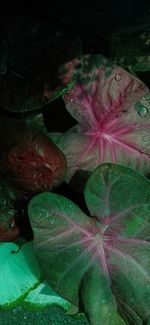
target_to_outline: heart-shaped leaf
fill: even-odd
[[[78,81],[71,90],[64,95],[64,100],[66,107],[70,114],[77,120],[78,124],[69,130],[61,136],[57,143],[64,153],[67,159],[68,169],[66,179],[69,182],[71,178],[79,168],[80,169],[91,171],[100,164],[106,162],[110,162],[120,164],[131,167],[140,171],[144,174],[149,173],[150,169],[150,97],[148,88],[137,78],[112,62],[108,59],[100,55],[87,55],[83,57],[83,69],[79,77]]]
[[[91,214],[100,220],[103,229],[102,233],[103,243],[102,245],[105,252],[104,266],[107,265],[107,269],[111,277],[113,290],[118,300],[131,309],[136,316],[135,318],[140,317],[146,321],[149,315],[150,297],[150,243],[146,240],[150,240],[150,182],[141,175],[128,168],[111,164],[103,164],[94,171],[87,183],[85,190],[85,197],[88,208]]]
[[[41,278],[41,274],[39,266],[35,258],[33,253],[32,242],[28,242],[19,249],[18,245],[14,243],[1,243],[0,246],[0,305],[0,309],[8,308],[18,304],[18,301],[24,298],[28,293],[31,289],[39,284]]]
[[[73,203],[64,197],[51,193],[43,193],[38,195],[32,199],[29,205],[29,214],[34,234],[35,253],[36,253],[43,271],[45,277],[49,284],[62,296],[74,304],[79,305],[79,289],[82,285],[83,279],[93,262],[95,266],[95,256],[93,249],[95,245],[92,240],[95,230],[91,220]],[[117,314],[117,307],[114,298],[112,297],[109,280],[105,277],[102,268],[101,261],[99,261],[98,270],[99,275],[96,279],[97,295],[93,297],[101,307],[99,312],[94,316],[96,305],[95,305],[93,313],[93,306],[89,308],[91,313],[90,317],[93,321],[94,325],[100,324],[99,321],[105,319],[105,324],[122,324],[120,318]],[[101,300],[102,293],[100,294],[99,290],[105,292],[103,302]],[[85,296],[90,294],[85,293]],[[91,294],[91,285],[90,287],[90,292]]]
[[[111,164],[103,164],[96,169],[89,178],[85,190],[85,197],[87,205],[93,217],[88,217],[74,204],[69,200],[59,195],[51,193],[43,193],[36,196],[29,202],[29,214],[34,234],[34,244],[35,252],[39,261],[47,281],[58,293],[66,299],[77,305],[82,301],[85,311],[92,325],[99,325],[103,324],[116,325],[124,324],[117,311],[117,304],[124,319],[127,319],[127,313],[133,318],[143,320],[148,320],[150,313],[150,244],[147,240],[149,235],[150,223],[150,182],[144,177],[133,170],[119,165]],[[128,307],[122,311],[121,308],[123,304]]]
[[[112,229],[117,227],[117,232],[123,233],[126,236],[143,236],[143,240],[146,236],[146,230],[148,237],[150,217],[149,215],[150,195],[150,184],[149,180],[138,173],[129,168],[124,168],[123,166],[112,164],[102,164],[101,166],[95,169],[87,182],[85,189],[85,198],[88,209],[91,215],[99,219],[101,223],[112,228]]]

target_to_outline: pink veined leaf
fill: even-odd
[[[90,324],[95,325],[116,325],[125,324],[123,320],[118,313],[117,306],[121,309],[120,303],[126,306],[124,313],[121,313],[126,320],[127,306],[130,306],[129,315],[142,321],[150,318],[150,244],[145,236],[145,230],[149,229],[150,221],[150,182],[143,176],[129,168],[114,164],[103,164],[96,168],[89,178],[85,190],[85,201],[92,217],[89,217],[81,211],[79,207],[66,198],[56,194],[46,192],[33,197],[29,204],[28,211],[34,234],[34,244],[35,252],[43,271],[45,277],[48,282],[58,293],[71,302],[79,306],[79,301],[82,301],[84,309],[90,320]],[[97,305],[93,305],[93,301],[97,301]]]
[[[100,55],[85,55],[83,58],[83,69],[80,73],[78,82],[63,96],[67,111],[77,120],[78,124],[61,136],[57,143],[67,157],[68,170],[66,178],[68,182],[78,169],[91,171],[100,164],[106,162],[112,162],[128,166],[138,170],[145,174],[149,173],[150,167],[150,96],[149,91],[143,82],[133,75],[112,63],[109,59],[105,58]]]

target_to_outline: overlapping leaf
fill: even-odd
[[[143,82],[128,72],[112,63],[110,60],[105,58],[100,55],[86,55],[83,59],[83,70],[77,82],[73,88],[64,95],[64,100],[66,108],[73,117],[77,120],[78,124],[74,127],[66,132],[57,142],[60,147],[67,157],[68,169],[66,180],[69,181],[78,169],[91,171],[100,164],[105,162],[109,162],[121,164],[128,166],[143,172],[143,174],[147,174],[150,170],[150,98],[149,91]]]
[[[115,325],[125,324],[124,323],[117,311],[117,304],[124,319],[127,319],[127,312],[132,318],[135,314],[135,319],[148,320],[150,307],[150,244],[147,240],[149,236],[150,210],[150,184],[148,180],[131,169],[119,165],[111,164],[103,164],[96,169],[88,180],[85,191],[85,197],[87,205],[93,217],[88,217],[74,204],[69,200],[61,196],[51,193],[46,193],[40,194],[34,197],[29,204],[29,214],[34,234],[34,242],[35,252],[39,260],[48,283],[61,295],[74,304],[78,305],[81,300],[84,306],[84,309],[89,318],[91,324],[96,325],[104,324]],[[121,305],[128,306],[128,312],[124,307],[122,314]]]
[[[29,242],[25,244],[19,249],[18,245],[14,243],[10,243],[1,243],[0,246],[0,289],[1,287],[0,294],[0,309],[2,309],[17,305],[19,300],[23,299],[24,295],[25,297],[31,289],[39,284],[41,277],[41,272],[38,264],[35,258],[33,253],[32,242]]]
[[[54,305],[56,305],[61,307],[66,311],[70,309],[73,305],[60,296],[48,285],[46,281],[43,281],[38,287],[31,291],[25,299],[24,298],[23,305],[25,306],[33,308],[38,310],[47,307]]]

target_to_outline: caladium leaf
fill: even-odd
[[[116,297],[130,308],[136,316],[144,320],[148,318],[149,314],[150,298],[149,299],[150,287],[150,243],[146,240],[150,238],[150,182],[141,175],[135,172],[129,168],[125,168],[114,164],[103,164],[95,170],[88,180],[85,190],[85,200],[91,215],[95,216],[101,223],[103,229],[102,233],[103,241],[103,246],[107,263],[107,267],[112,280],[113,290]]]
[[[33,198],[29,204],[29,214],[31,223],[34,233],[34,244],[39,246],[39,256],[46,262],[49,255],[52,264],[57,264],[57,266],[51,267],[51,271],[49,275],[49,268],[44,267],[48,277],[49,278],[53,279],[53,285],[55,285],[54,289],[58,288],[57,282],[59,282],[59,294],[63,296],[67,299],[67,297],[71,297],[71,301],[76,304],[78,300],[78,283],[80,283],[85,271],[88,266],[88,259],[80,243],[80,237],[88,236],[88,232],[84,227],[90,227],[90,221],[82,211],[74,203],[62,196],[53,193],[50,194],[46,192],[42,195],[38,195]],[[74,275],[74,268],[78,267],[78,272]],[[78,260],[78,255],[83,254],[82,258]],[[74,261],[77,261],[77,265],[74,266]],[[64,296],[64,284],[66,293]],[[40,263],[41,266],[44,263]],[[66,268],[68,269],[66,273]]]
[[[42,278],[40,269],[38,264],[35,258],[33,253],[32,242],[29,242],[25,244],[19,249],[18,245],[14,243],[10,243],[1,243],[0,246],[0,286],[1,290],[0,295],[0,309],[8,308],[18,304],[18,301],[24,298],[28,293],[31,289],[39,284],[41,278]]]
[[[104,324],[119,325],[124,323],[117,310],[117,305],[125,321],[130,318],[139,320],[139,324],[144,320],[148,320],[150,316],[150,244],[147,240],[150,227],[150,182],[143,176],[131,169],[119,165],[111,164],[103,164],[96,169],[89,178],[85,190],[85,201],[93,217],[88,217],[74,204],[69,200],[59,195],[45,192],[34,197],[29,204],[29,215],[34,234],[34,249],[48,283],[62,296],[78,306],[82,300],[85,311],[92,325],[99,325]],[[122,311],[122,306],[126,307]]]
[[[35,252],[42,268],[42,270],[47,281],[60,295],[79,307],[79,289],[82,284],[83,279],[90,266],[94,264],[96,259],[93,249],[95,244],[91,239],[95,231],[91,221],[76,205],[66,198],[56,194],[46,192],[34,197],[29,204],[29,214],[34,234],[34,240]],[[104,272],[102,270],[99,275],[99,288],[103,282],[105,287],[105,297],[101,312],[95,315],[95,309],[90,308],[91,315],[89,317],[93,320],[92,324],[96,325],[104,323],[99,323],[101,318],[103,320],[107,318],[106,324],[120,325],[120,318],[117,313],[117,307],[114,298],[112,297],[109,280],[104,276]],[[99,289],[96,298],[98,299],[97,304],[101,306],[102,293],[100,296]],[[101,261],[97,268],[102,269]],[[115,316],[112,318],[112,313]]]
[[[140,171],[146,175],[150,170],[150,96],[149,91],[145,84],[133,75],[112,63],[110,60],[100,55],[85,55],[83,58],[83,69],[79,77],[78,81],[71,90],[64,95],[64,100],[66,108],[73,117],[77,120],[78,124],[66,132],[57,142],[59,146],[65,154],[67,159],[68,169],[66,180],[69,182],[76,170],[81,169],[91,171],[100,164],[106,162],[116,163],[131,167]]]
[[[143,325],[143,321],[133,310],[130,306],[124,303],[125,302],[118,298],[117,296],[117,302],[119,306],[119,309],[125,320],[127,324],[136,325]]]
[[[149,209],[150,207],[150,184],[149,180],[138,173],[133,171],[131,168],[125,168],[122,166],[114,164],[102,164],[101,166],[95,169],[87,182],[85,189],[85,198],[88,209],[91,215],[96,217],[105,225],[111,227],[110,230],[117,227],[117,232],[121,234],[122,233],[126,236],[143,236],[145,239],[145,230],[149,231],[150,221]]]
[[[54,305],[60,306],[61,307],[65,310],[68,311],[73,305],[69,302],[63,298],[58,295],[47,283],[48,282],[44,281],[36,288],[30,292],[23,302],[23,306],[25,306],[39,310],[40,309]]]

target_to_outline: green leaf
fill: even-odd
[[[0,264],[0,285],[1,289],[0,300],[0,309],[11,307],[18,304],[18,300],[22,300],[24,296],[28,294],[29,290],[30,290],[39,284],[41,278],[41,274],[39,266],[33,254],[32,243],[33,242],[29,242],[25,244],[19,249],[18,245],[14,243],[5,243],[0,243],[0,257],[1,255]]]
[[[6,325],[10,324],[13,325],[19,324],[28,325],[48,325],[89,325],[89,324],[85,316],[86,315],[81,314],[77,315],[71,317],[70,315],[66,315],[65,311],[60,307],[56,306],[50,306],[50,307],[43,310],[35,311],[28,311],[21,307],[23,306],[19,306],[10,310],[4,311],[1,312],[0,319],[1,324]]]
[[[126,168],[120,165],[113,164],[103,164],[96,168],[88,180],[85,189],[85,197],[86,203],[91,215],[96,217],[105,225],[111,224],[111,227],[119,227],[121,232],[126,236],[133,236],[139,234],[142,226],[142,232],[141,236],[146,237],[146,232],[149,228],[150,222],[149,214],[150,208],[150,184],[149,180],[130,168]],[[147,233],[148,237],[150,234]]]
[[[88,179],[85,191],[85,198],[92,217],[88,217],[74,204],[69,200],[59,195],[51,193],[43,193],[36,196],[31,199],[28,210],[30,219],[34,234],[34,244],[35,252],[47,281],[56,291],[60,295],[77,306],[82,306],[88,317],[91,325],[119,325],[124,323],[121,317],[126,321],[130,323],[141,325],[141,321],[149,320],[150,314],[150,243],[148,242],[150,225],[150,182],[144,177],[133,170],[119,165],[109,164],[105,164],[98,167]]]
[[[45,192],[33,197],[29,204],[28,212],[30,217],[31,225],[34,232],[34,242],[35,252],[38,258],[44,274],[49,284],[62,296],[76,305],[78,305],[78,287],[85,272],[88,267],[88,256],[81,244],[85,237],[89,234],[87,229],[90,228],[90,220],[80,209],[80,208],[68,199],[56,194]],[[75,271],[77,267],[78,272]]]
[[[30,307],[38,310],[53,305],[57,305],[61,307],[65,310],[68,311],[73,305],[69,302],[60,296],[44,281],[44,282],[40,284],[37,288],[33,289],[24,300],[23,302],[23,306]]]
[[[107,325],[112,324],[117,325],[121,325],[125,324],[123,320],[121,318],[117,311],[117,305],[114,297],[111,290],[111,285],[110,281],[104,274],[99,264],[97,268],[90,268],[86,275],[85,276],[82,283],[82,293],[81,291],[82,298],[84,302],[85,310],[90,320],[91,324],[96,325],[104,324]]]
[[[123,320],[119,323],[119,318],[117,311],[116,303],[110,288],[111,283],[110,278],[107,279],[100,259],[97,264],[97,256],[99,249],[95,250],[96,243],[94,239],[95,237],[95,226],[90,218],[87,217],[74,203],[62,196],[46,192],[36,196],[30,201],[28,210],[32,227],[34,232],[34,246],[36,254],[46,279],[51,286],[61,295],[66,299],[78,306],[80,305],[80,299],[82,299],[85,311],[87,312],[86,307],[89,311],[89,317],[93,325],[103,324],[103,319],[107,318],[106,324],[110,325],[123,324]],[[86,275],[92,264],[96,268],[93,272],[97,272],[97,265],[98,267],[98,274],[97,279],[100,273],[99,284],[94,276],[96,288],[93,291],[93,284],[90,286],[90,279],[91,275]],[[97,288],[97,304],[92,305],[95,300],[95,291]],[[100,307],[100,310],[96,316],[92,316],[95,314],[98,303]],[[101,308],[101,297],[104,296],[104,308]],[[81,288],[81,297],[79,297],[79,288]],[[103,285],[103,289],[101,288],[101,284]]]

